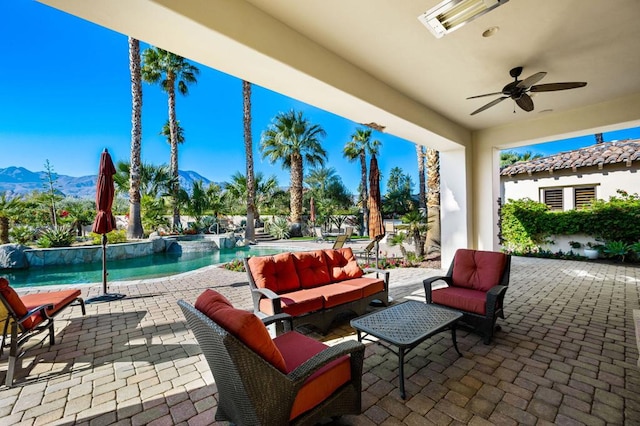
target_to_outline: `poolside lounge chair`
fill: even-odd
[[[370,242],[366,247],[360,250],[353,250],[353,252],[356,257],[365,258],[366,258],[367,263],[368,262],[371,255],[374,254],[375,247],[377,242],[378,242],[385,236],[381,235],[370,241]]]
[[[337,236],[332,247],[332,249],[338,249],[343,247],[348,238],[349,237],[345,234],[342,234]]]
[[[50,346],[55,344],[54,323],[54,318],[67,307],[74,305],[81,305],[82,315],[86,314],[84,302],[80,295],[80,290],[65,290],[19,296],[5,278],[0,277],[0,323],[4,323],[3,328],[2,343],[0,350],[0,356],[6,346],[10,348],[8,369],[5,382],[6,386],[12,386],[17,359],[24,354],[19,352],[23,345],[32,337],[48,330]]]
[[[345,229],[345,234],[347,237],[346,241],[349,242],[351,241],[351,237],[353,234],[354,228],[351,226],[347,226]]]
[[[219,393],[215,421],[227,421],[240,425],[312,425],[325,418],[361,413],[362,376],[364,344],[351,340],[330,346],[294,331],[287,331],[272,340],[265,325],[281,321],[290,330],[292,325],[288,314],[281,314],[261,320],[251,312],[234,308],[226,298],[216,291],[208,289],[200,295],[193,306],[182,300],[178,302],[201,348],[213,375]]]

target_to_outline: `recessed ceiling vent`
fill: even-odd
[[[433,34],[436,38],[440,38],[445,35],[457,29],[476,18],[483,15],[508,1],[509,0],[445,0],[418,17],[418,20],[424,24]]]

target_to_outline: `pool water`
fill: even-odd
[[[252,247],[227,250],[217,250],[213,252],[194,252],[178,254],[157,253],[153,255],[123,260],[107,261],[108,282],[155,278],[167,276],[192,271],[206,266],[224,263],[249,256],[270,255],[292,250],[283,248]],[[75,284],[102,283],[102,262],[72,265],[60,265],[41,267],[34,267],[22,270],[0,270],[0,276],[6,278],[14,288],[60,284]]]

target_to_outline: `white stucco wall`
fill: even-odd
[[[519,199],[528,198],[535,201],[544,202],[542,195],[542,189],[563,187],[563,206],[565,211],[574,208],[574,187],[596,187],[596,199],[608,200],[612,196],[617,195],[616,190],[621,189],[631,193],[636,193],[640,191],[640,173],[638,173],[638,164],[628,167],[623,164],[607,165],[601,171],[597,167],[579,168],[575,173],[570,170],[562,171],[556,171],[552,174],[545,172],[536,173],[531,175],[521,174],[510,177],[501,176],[501,195],[504,203],[511,199]]]

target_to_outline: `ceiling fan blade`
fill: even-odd
[[[468,101],[468,99],[472,99],[484,97],[491,96],[502,95],[503,92],[494,92],[496,93],[491,93],[480,95],[478,95],[466,98]]]
[[[527,89],[539,81],[546,76],[547,72],[538,72],[519,82],[516,87],[520,88],[524,88]]]
[[[487,109],[499,103],[504,100],[510,98],[506,96],[505,96],[498,98],[487,104],[476,110],[469,115],[474,115]]]
[[[588,84],[585,82],[565,82],[563,83],[554,83],[544,84],[533,86],[530,89],[531,92],[545,92],[571,89],[583,87]]]
[[[516,103],[524,110],[528,112],[532,111],[534,109],[534,105],[532,100],[530,96],[525,93],[526,94],[522,94],[522,96],[517,99],[516,98]]]

